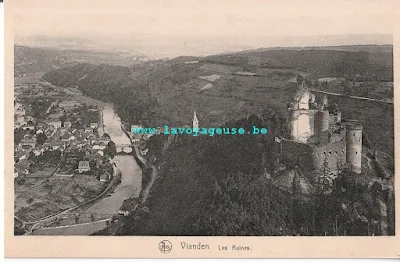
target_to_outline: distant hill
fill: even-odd
[[[385,45],[381,46],[348,46],[326,47],[285,48],[270,48],[251,50],[235,53],[210,56],[204,58],[201,60],[208,62],[225,64],[246,67],[254,66],[268,68],[287,68],[310,72],[317,77],[325,76],[352,77],[359,75],[370,81],[393,81],[393,46]]]
[[[83,50],[66,50],[50,48],[40,48],[14,45],[14,67],[16,75],[27,73],[44,72],[54,69],[75,65],[79,63],[83,63],[102,64],[102,63],[118,65],[124,65],[126,66],[142,62],[147,60],[147,58],[143,56],[134,56],[128,53],[114,52],[106,52]]]

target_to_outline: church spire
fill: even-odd
[[[198,120],[195,109],[194,112],[194,113],[192,121],[193,127],[193,129],[198,128],[199,121]]]

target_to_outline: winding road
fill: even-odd
[[[310,89],[310,91],[315,92],[331,95],[336,96],[348,97],[350,98],[362,100],[369,101],[377,102],[381,103],[392,104],[394,103],[392,101],[388,101],[375,99],[363,97],[355,96],[345,95],[343,94],[330,92],[313,89]]]

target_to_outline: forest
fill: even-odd
[[[201,137],[181,136],[173,147],[162,153],[162,137],[156,136],[150,140],[149,146],[151,150],[148,154],[157,154],[158,162],[166,162],[164,167],[152,190],[152,196],[146,204],[146,212],[140,210],[129,217],[122,230],[122,235],[204,235],[241,236],[260,235],[270,236],[281,235],[306,235],[310,236],[327,235],[378,235],[382,233],[379,201],[385,201],[391,209],[388,230],[389,234],[394,234],[394,209],[393,196],[378,183],[369,186],[354,177],[348,169],[343,170],[333,184],[331,192],[327,194],[323,184],[315,184],[316,191],[310,195],[301,194],[299,176],[293,180],[290,191],[283,190],[274,183],[274,177],[266,180],[265,173],[273,173],[276,161],[273,139],[274,135],[282,135],[286,133],[284,117],[270,109],[258,116],[254,115],[226,124],[246,128],[253,126],[264,126],[273,132],[272,136],[257,136],[253,135]],[[262,152],[267,152],[265,162],[262,158]]]
[[[136,123],[140,122],[146,124],[152,119],[156,119],[158,115],[155,113],[158,107],[156,99],[152,96],[151,91],[134,80],[128,67],[107,65],[103,64],[98,66],[84,63],[71,67],[49,71],[42,78],[52,84],[67,87],[77,87],[86,95],[106,102],[110,102],[114,103],[121,118],[130,123]]]

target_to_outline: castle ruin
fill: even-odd
[[[326,95],[321,95],[316,100],[316,95],[310,92],[304,81],[296,93],[293,102],[289,104],[288,109],[289,116],[288,122],[290,133],[290,137],[277,139],[279,150],[279,162],[284,164],[289,167],[299,166],[305,173],[310,174],[321,172],[336,174],[347,164],[354,173],[361,173],[362,145],[362,125],[354,121],[342,122],[341,113],[337,105],[329,105],[328,99]]]

